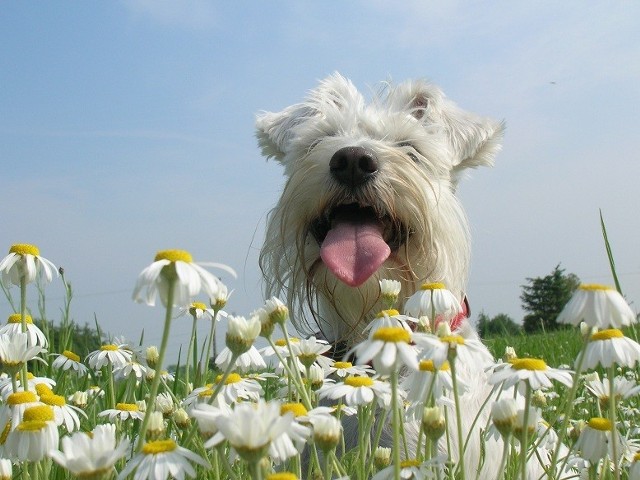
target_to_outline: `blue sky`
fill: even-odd
[[[325,76],[337,70],[351,79],[366,95],[381,81],[425,77],[439,85],[449,97],[466,109],[507,121],[506,138],[494,168],[475,171],[459,188],[475,236],[469,294],[473,311],[522,317],[519,295],[526,278],[549,274],[558,263],[587,282],[611,283],[599,225],[598,210],[603,209],[624,292],[637,310],[640,299],[639,209],[640,93],[640,4],[629,2],[391,2],[229,2],[136,0],[115,2],[3,2],[0,13],[0,185],[5,203],[0,219],[0,249],[21,242],[37,244],[43,256],[64,267],[75,292],[71,313],[78,323],[98,321],[110,333],[136,339],[144,328],[146,344],[159,342],[162,310],[133,303],[130,297],[137,276],[161,248],[188,249],[197,260],[226,262],[239,272],[239,280],[224,279],[234,291],[228,310],[245,315],[263,302],[256,256],[263,239],[264,217],[275,202],[283,182],[280,165],[262,159],[252,131],[255,115],[260,110],[278,110],[298,101]],[[177,319],[171,341],[172,353],[188,339],[189,321]],[[59,282],[47,288],[49,315],[58,319],[61,290]],[[0,298],[0,316],[11,314],[9,304]],[[35,309],[35,291],[30,291],[31,304]]]

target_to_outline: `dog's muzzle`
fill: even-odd
[[[378,162],[377,158],[373,152],[362,147],[350,146],[342,148],[335,152],[330,161],[330,171],[333,178],[341,184],[348,187],[357,187],[368,181],[375,176],[378,170]]]

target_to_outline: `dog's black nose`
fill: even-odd
[[[339,182],[347,186],[354,187],[366,182],[378,171],[378,164],[377,159],[374,153],[362,147],[344,147],[334,153],[330,161],[330,171],[333,177]]]

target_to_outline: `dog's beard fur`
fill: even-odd
[[[323,81],[304,103],[292,106],[279,113],[264,113],[258,117],[258,137],[264,153],[279,160],[285,166],[286,184],[280,200],[269,216],[265,242],[260,255],[260,264],[265,277],[267,296],[286,298],[295,326],[304,332],[320,331],[327,339],[355,344],[360,340],[363,327],[379,309],[380,279],[393,279],[401,282],[401,302],[424,282],[441,281],[462,299],[468,275],[470,238],[467,220],[454,191],[463,169],[491,163],[502,133],[502,124],[464,112],[446,99],[438,89],[424,82],[410,82],[394,87],[387,85],[368,105],[349,81],[336,74]],[[367,208],[382,222],[384,238],[391,248],[391,255],[371,277],[356,288],[343,283],[326,267],[320,256],[320,247],[335,207],[349,204]],[[371,179],[355,187],[342,185],[331,175],[329,163],[334,153],[344,147],[363,147],[377,158],[377,171]]]

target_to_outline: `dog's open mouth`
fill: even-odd
[[[387,259],[393,250],[397,249],[402,242],[403,230],[387,215],[378,215],[372,207],[362,207],[357,204],[336,205],[327,215],[312,222],[311,227],[311,232],[321,247],[320,254],[323,262],[336,277],[349,286],[358,287],[368,279]]]

